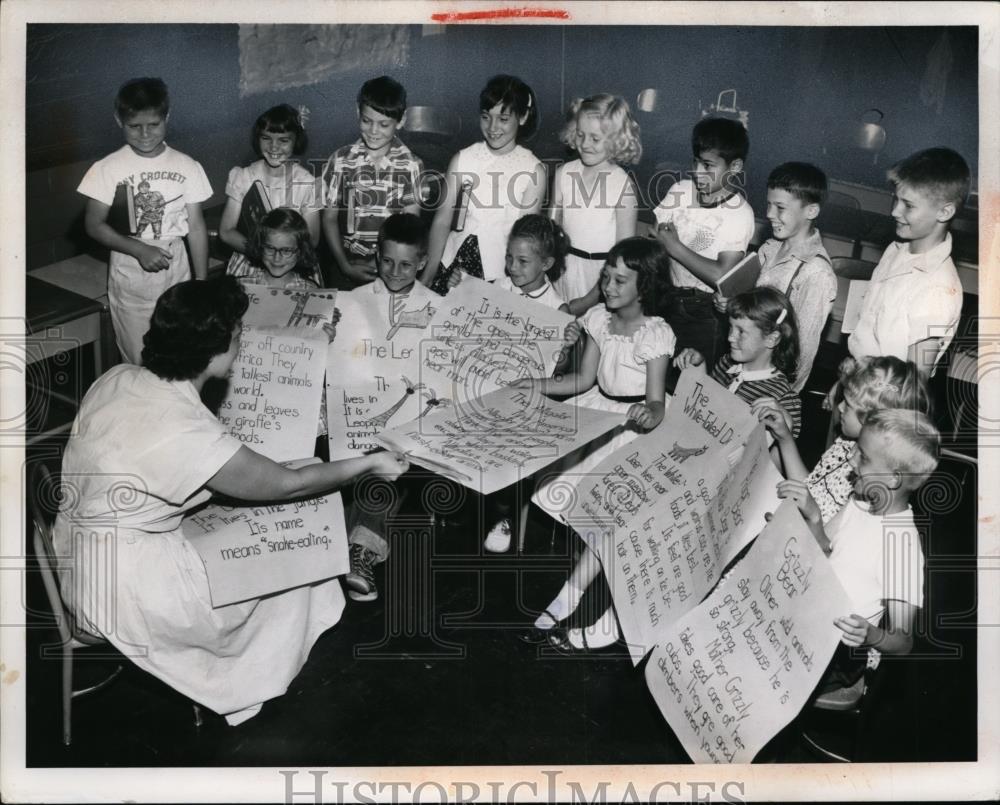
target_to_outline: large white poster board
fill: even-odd
[[[235,507],[210,504],[187,516],[182,522],[182,532],[198,552],[206,568],[213,607],[218,607],[278,592],[344,574],[349,568],[346,527],[340,493],[331,493],[320,497],[273,505],[255,505]]]
[[[655,701],[690,756],[697,762],[749,763],[765,744],[797,715],[822,677],[842,634],[833,623],[833,618],[850,613],[850,601],[792,501],[784,501],[748,553],[701,605],[662,630],[644,673]]]
[[[426,338],[428,327],[442,299],[418,284],[409,295],[390,294],[379,279],[372,284],[337,296],[341,315],[336,338],[330,349],[327,372],[327,416],[330,459],[335,460],[363,454],[377,445],[373,437],[387,427],[414,419],[429,406],[448,404],[447,397],[421,380],[419,356],[421,341]]]
[[[320,414],[329,337],[322,329],[244,326],[239,352],[229,374],[229,387],[220,407],[219,418],[236,438],[256,451],[276,461],[300,459],[313,455]]]
[[[746,404],[709,379],[685,371],[662,423],[653,432],[629,443],[578,480],[574,496],[567,506],[566,520],[599,555],[611,589],[617,614],[634,663],[638,663],[656,642],[659,629],[696,605],[717,581],[723,569],[764,526],[764,513],[777,507],[776,486],[781,477],[768,457],[764,432]]]
[[[566,325],[574,319],[571,315],[545,306],[538,302],[473,277],[465,277],[444,299],[429,329],[429,337],[420,344],[420,381],[446,390],[447,397],[460,401],[478,397],[504,386],[521,377],[549,377],[553,371],[564,343],[563,336]]]
[[[508,486],[546,466],[623,423],[624,415],[579,407],[554,401],[540,394],[512,388],[504,388],[457,406],[445,408],[399,427],[387,430],[375,438],[385,447],[405,453],[412,461],[483,494],[488,494]]]

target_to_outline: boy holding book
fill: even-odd
[[[125,362],[140,364],[143,341],[156,301],[167,288],[191,278],[205,279],[208,266],[208,239],[200,205],[213,194],[201,164],[165,144],[169,105],[168,89],[159,78],[137,78],[123,84],[115,100],[115,120],[122,131],[126,145],[91,166],[76,190],[87,197],[84,226],[89,236],[110,250],[108,278],[109,308],[119,349]],[[118,195],[123,205],[131,198],[132,213],[121,216],[111,209]],[[190,250],[190,266],[184,239]]]
[[[322,230],[340,271],[350,288],[373,281],[377,273],[376,264],[377,239],[381,224],[395,212],[419,213],[420,178],[424,165],[395,134],[404,124],[407,94],[401,84],[386,76],[365,81],[357,97],[358,113],[361,137],[354,143],[338,149],[328,160],[323,176],[327,199],[322,215]]]
[[[767,218],[772,228],[772,236],[756,252],[761,269],[755,285],[774,287],[787,295],[794,311],[799,327],[799,358],[793,389],[797,394],[805,386],[818,348],[821,334],[836,297],[837,283],[830,258],[814,225],[827,191],[826,175],[818,168],[808,163],[790,162],[777,166],[769,175],[767,185]],[[715,306],[724,313],[727,299],[716,293]]]
[[[715,310],[712,299],[717,281],[742,259],[754,232],[754,216],[751,207],[738,191],[737,181],[750,147],[746,129],[739,121],[723,118],[705,118],[696,124],[691,135],[694,160],[693,180],[677,181],[654,211],[657,222],[657,236],[670,255],[670,276],[674,288],[663,314],[677,337],[677,351],[690,347],[702,354],[709,365],[713,365],[726,350],[727,321]]]

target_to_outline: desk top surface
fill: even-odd
[[[94,313],[101,313],[104,307],[97,301],[29,275],[25,279],[25,307],[28,333],[36,333],[48,327],[56,326]]]
[[[27,275],[94,300],[106,301],[108,267],[107,262],[87,254],[81,254],[68,259],[47,265],[29,272]]]

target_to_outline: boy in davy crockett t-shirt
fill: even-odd
[[[76,190],[88,198],[84,225],[89,236],[110,250],[108,280],[109,307],[119,349],[126,363],[141,363],[142,340],[157,299],[168,288],[192,277],[182,237],[187,238],[196,279],[207,277],[208,241],[200,204],[213,194],[201,164],[165,144],[169,99],[166,85],[158,78],[132,79],[120,88],[115,101],[115,118],[123,133],[126,145],[91,166]],[[119,185],[128,184],[134,197],[135,232],[118,231],[109,224],[109,214]]]

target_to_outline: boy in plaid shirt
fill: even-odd
[[[406,105],[406,90],[392,78],[383,76],[364,82],[357,99],[361,137],[354,143],[338,149],[328,161],[323,174],[327,197],[321,220],[324,235],[349,289],[372,281],[376,275],[375,257],[378,232],[383,221],[393,214],[403,212],[419,214],[421,162],[395,134],[404,124]]]

